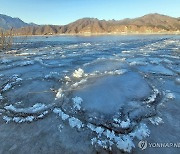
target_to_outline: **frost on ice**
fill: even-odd
[[[72,118],[69,118],[69,124],[73,129],[75,127],[79,129],[83,127],[84,125],[80,120],[74,117],[70,117]]]
[[[149,118],[150,122],[155,125],[160,125],[158,124],[164,123],[161,117],[156,117],[152,118]]]
[[[48,111],[45,110],[48,108],[46,105],[39,103],[36,104],[31,107],[25,108],[17,108],[11,104],[7,106],[4,107],[4,109],[6,109],[8,111],[6,116],[3,117],[3,118],[6,122],[7,123],[11,121],[18,123],[29,122],[31,122],[35,120],[43,118],[44,116],[48,114]],[[12,114],[12,113],[15,113],[13,117]],[[9,114],[10,116],[7,115]]]
[[[131,133],[130,132],[130,136],[135,137],[140,140],[142,140],[144,138],[148,137],[150,135],[150,131],[147,126],[147,125],[143,123],[139,123],[141,124],[136,128],[136,130]]]
[[[8,91],[10,89],[17,83],[23,80],[21,79],[23,78],[19,78],[19,76],[15,74],[9,79],[9,80],[4,87],[3,86],[2,92]]]
[[[122,121],[120,124],[122,128],[128,128],[130,125],[130,120],[128,118],[126,121]]]
[[[7,123],[11,121],[13,119],[7,116],[3,116],[3,120],[7,121],[5,122]]]
[[[56,94],[56,98],[55,99],[61,98],[63,95],[63,93],[61,92],[63,92],[61,88],[59,88]]]
[[[12,121],[16,123],[30,122],[31,122],[36,118],[34,116],[20,117],[13,117],[3,116],[3,120],[6,121],[7,124],[8,122]]]
[[[137,73],[137,72],[122,68],[119,69],[119,65],[115,65],[115,70],[111,64],[106,64],[106,67],[110,70],[104,71],[104,66],[97,66],[93,63],[93,67],[97,68],[101,71],[94,71],[94,68],[91,69],[89,65],[85,65],[83,69],[87,71],[89,74],[84,75],[84,71],[80,69],[76,70],[71,77],[65,77],[65,81],[70,81],[62,88],[60,92],[65,91],[63,98],[66,100],[62,106],[62,110],[58,108],[54,109],[54,113],[57,113],[63,120],[67,120],[70,126],[70,127],[79,129],[86,127],[96,135],[92,138],[91,143],[96,146],[99,146],[106,149],[112,150],[113,146],[114,146],[121,150],[126,152],[130,152],[135,146],[133,142],[135,138],[142,139],[149,136],[150,132],[146,125],[138,123],[137,120],[145,118],[154,114],[154,108],[153,103],[158,99],[160,94],[159,90],[152,86],[146,81],[142,75]],[[74,109],[80,111],[84,112],[74,112],[73,108]],[[77,117],[85,118],[82,121]],[[86,66],[89,68],[87,70]]]
[[[72,97],[73,103],[73,107],[78,110],[82,109],[81,108],[81,104],[83,101],[84,100],[80,97],[75,96],[77,97],[73,98]]]
[[[33,107],[25,108],[17,108],[15,107],[11,104],[7,106],[3,107],[7,110],[12,111],[18,113],[36,113],[46,109],[48,107],[44,104],[38,103],[32,106]]]
[[[134,50],[131,43],[124,43],[119,41],[115,42],[111,41],[107,44],[103,42],[93,43],[82,43],[73,45],[67,44],[33,49],[33,48],[28,49],[24,52],[18,50],[9,52],[7,56],[11,57],[11,52],[13,53],[12,58],[6,58],[1,59],[0,73],[0,116],[6,123],[13,122],[18,124],[26,122],[29,123],[44,118],[53,112],[61,119],[59,124],[55,128],[61,132],[63,127],[67,127],[78,129],[78,132],[83,131],[88,135],[92,145],[96,147],[101,147],[110,151],[114,148],[126,152],[131,152],[135,145],[134,143],[135,139],[142,140],[150,135],[150,131],[145,123],[148,119],[153,125],[159,125],[163,123],[163,119],[157,116],[157,105],[163,102],[163,100],[176,102],[179,98],[178,93],[180,81],[179,74],[180,70],[178,67],[179,57],[177,53],[179,48],[179,40],[175,45],[175,41],[169,40],[164,41],[153,39],[149,39],[138,48],[138,43],[136,45],[137,48]],[[36,87],[31,86],[24,90],[24,84],[30,83],[36,79],[36,85],[44,87],[48,89],[58,89],[54,94],[50,92],[37,95],[27,102],[25,105],[29,105],[33,102],[42,102],[41,98],[48,98],[52,96],[52,100],[45,102],[54,104],[49,107],[48,105],[39,103],[29,107],[23,107],[24,100],[22,98],[27,95],[29,99],[33,95],[29,93],[28,88]],[[12,88],[21,94],[23,91],[23,97],[13,96]],[[40,79],[50,85],[48,88],[42,84],[38,84]],[[171,49],[169,45],[176,46],[172,51],[174,52],[169,52]],[[113,51],[107,52],[113,45]],[[88,47],[85,49],[81,50],[80,47]],[[166,92],[166,88],[172,90]],[[143,40],[138,40],[141,44]],[[169,87],[172,83],[174,87]],[[164,52],[165,50],[168,46],[168,50]],[[179,103],[173,103],[174,106]],[[57,88],[60,84],[61,88]],[[53,48],[50,53],[50,48]],[[95,52],[94,47],[97,49]],[[73,72],[69,71],[76,70]]]
[[[84,70],[80,68],[79,69],[74,71],[73,76],[73,77],[78,78],[79,78],[83,77],[84,73]]]
[[[132,148],[136,147],[135,146],[133,142],[134,138],[142,139],[149,136],[150,132],[146,125],[144,124],[140,124],[132,133],[125,135],[119,135],[114,133],[116,132],[110,130],[101,128],[102,127],[97,127],[91,124],[88,124],[87,127],[94,132],[96,132],[97,135],[98,136],[91,139],[91,144],[93,145],[97,145],[106,149],[112,150],[112,145],[113,145],[117,146],[117,148],[126,152],[131,152]]]
[[[52,111],[55,113],[59,115],[62,119],[63,120],[65,120],[69,118],[69,115],[65,114],[60,108],[56,108]]]
[[[79,129],[83,127],[84,125],[80,120],[74,117],[72,117],[65,113],[59,108],[56,108],[52,111],[55,113],[59,115],[63,121],[68,120],[70,127]]]

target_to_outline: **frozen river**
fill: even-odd
[[[76,36],[32,37],[24,38],[18,37],[14,39],[13,49],[4,53],[0,53],[0,153],[4,154],[15,153],[58,153],[121,153],[125,152],[130,153],[180,153],[180,74],[180,36],[172,35],[140,35],[135,36],[98,36],[84,37]],[[169,143],[178,144],[179,148],[175,147],[155,147],[148,147],[142,151],[137,144],[142,140],[148,143]]]

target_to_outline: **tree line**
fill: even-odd
[[[8,31],[2,30],[1,28],[0,33],[0,52],[5,51],[11,48],[13,43],[13,29],[12,29]]]

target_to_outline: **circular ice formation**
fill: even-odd
[[[120,108],[128,102],[136,100],[142,100],[148,97],[151,93],[151,88],[143,78],[138,74],[134,72],[127,72],[127,73],[120,75],[110,75],[102,77],[96,79],[91,83],[90,81],[85,83],[87,84],[86,85],[79,88],[73,92],[73,97],[77,96],[82,98],[83,100],[82,107],[88,112],[97,112],[103,114],[111,115],[116,113]]]
[[[112,66],[111,70],[102,70],[86,72],[87,68],[86,66],[82,70],[83,74],[78,78],[73,75],[69,77],[65,77],[65,83],[61,90],[61,107],[62,111],[69,115],[74,116],[80,120],[85,123],[90,123],[94,125],[99,126],[114,132],[119,133],[126,134],[131,132],[137,125],[141,119],[150,117],[156,114],[156,106],[159,101],[160,97],[159,91],[149,84],[145,78],[140,74],[124,65],[118,68],[116,64],[114,69]]]

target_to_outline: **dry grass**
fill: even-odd
[[[13,40],[12,29],[8,31],[0,30],[0,51],[5,51],[11,48],[13,43]]]

